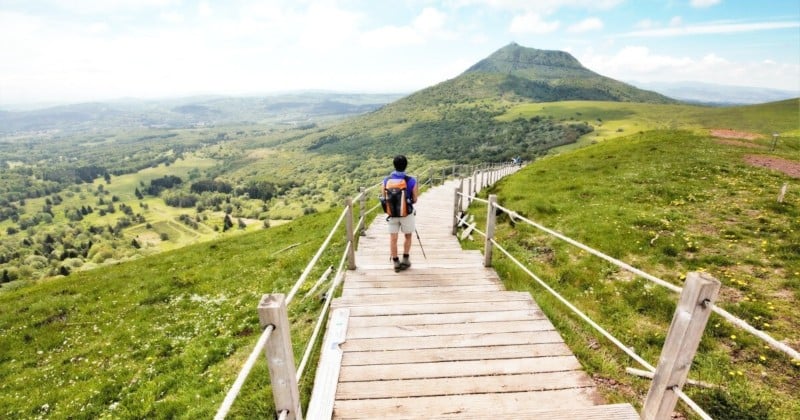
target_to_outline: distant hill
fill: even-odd
[[[602,76],[585,68],[570,54],[560,51],[550,51],[528,48],[511,43],[470,67],[459,76],[414,93],[372,112],[344,122],[330,129],[316,132],[300,140],[308,150],[323,153],[382,155],[400,152],[416,151],[429,158],[462,161],[508,160],[513,157],[532,158],[556,146],[575,142],[578,138],[594,129],[588,122],[579,120],[562,121],[537,117],[504,122],[495,119],[510,107],[520,103],[583,100],[664,104],[678,103],[673,99]]]
[[[582,66],[580,62],[567,52],[546,50],[523,47],[515,43],[511,43],[470,67],[463,73],[457,77],[416,93],[412,99],[428,103],[439,101],[461,101],[494,98],[539,102],[548,102],[570,100],[591,100],[654,103],[675,103],[675,100],[654,92],[643,90],[622,82],[600,75]]]
[[[713,105],[745,105],[765,103],[800,97],[800,91],[795,91],[743,86],[722,85],[698,82],[631,82],[632,84],[645,89],[649,89],[679,100],[693,103]]]
[[[350,116],[372,111],[400,97],[400,94],[372,94],[317,92],[299,92],[264,96],[240,97],[209,96],[156,100],[122,100],[105,103],[88,103],[63,105],[31,110],[0,111],[0,136],[15,134],[54,130],[71,132],[87,130],[133,128],[182,128],[223,124],[254,124],[261,123],[304,124]]]

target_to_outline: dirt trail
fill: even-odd
[[[791,177],[800,179],[800,161],[796,161],[772,156],[758,155],[746,155],[743,159],[745,162],[753,166],[757,166],[779,171]],[[752,133],[727,129],[711,129],[710,134],[718,139],[717,142],[721,144],[758,149],[765,149],[764,146],[754,143],[738,140],[753,140],[762,138],[765,136],[756,133]]]

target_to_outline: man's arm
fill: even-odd
[[[419,193],[418,182],[415,182],[412,195],[412,203],[416,203]]]

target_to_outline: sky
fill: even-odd
[[[151,99],[204,94],[231,95],[259,95],[298,90],[379,93],[409,93],[455,77],[477,62],[511,42],[530,48],[567,51],[596,73],[627,82],[666,82],[689,81],[800,91],[800,0],[787,0],[275,0],[0,0],[0,106],[98,101],[125,98]]]

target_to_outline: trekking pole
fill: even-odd
[[[420,247],[420,248],[425,259],[426,261],[427,259],[427,257],[424,250],[418,231],[415,228],[415,233],[419,243]]]

